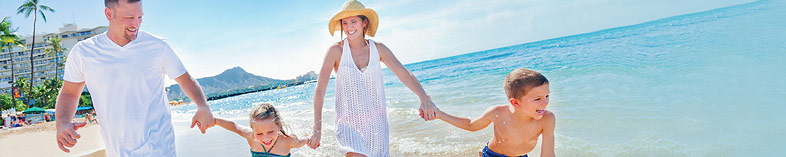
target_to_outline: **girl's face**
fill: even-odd
[[[368,23],[361,19],[360,17],[356,16],[352,16],[350,17],[344,18],[340,21],[343,23],[341,23],[343,31],[347,36],[347,38],[352,39],[358,39],[363,37],[363,31],[365,27],[366,27]]]
[[[254,135],[255,140],[260,143],[264,145],[266,147],[271,147],[274,143],[280,133],[280,126],[274,122],[273,118],[269,118],[262,120],[254,119],[251,121],[251,125]]]

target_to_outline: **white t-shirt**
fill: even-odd
[[[111,41],[105,33],[100,34],[77,43],[72,49],[65,64],[64,80],[75,83],[84,82],[91,95],[95,110],[99,120],[108,156],[175,156],[175,137],[165,90],[165,75],[173,79],[178,77],[185,73],[186,69],[172,49],[165,40],[140,30],[136,39],[122,47]]]

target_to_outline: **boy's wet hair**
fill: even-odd
[[[520,68],[513,71],[508,74],[504,82],[504,89],[508,98],[514,98],[518,99],[525,95],[527,91],[535,87],[540,86],[544,84],[548,84],[549,82],[546,77],[539,72],[529,69],[524,68]]]
[[[260,104],[254,107],[250,113],[250,123],[254,121],[255,120],[265,120],[273,118],[274,123],[279,126],[280,132],[285,136],[289,137],[289,135],[285,132],[284,127],[283,121],[279,113],[276,108],[274,108],[272,104],[268,103],[260,103]]]

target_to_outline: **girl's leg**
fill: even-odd
[[[347,157],[366,157],[365,155],[357,153],[351,152],[349,152],[345,154],[346,156]]]

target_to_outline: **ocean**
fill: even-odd
[[[644,23],[453,56],[405,65],[418,79],[440,110],[459,116],[476,118],[489,106],[507,103],[502,84],[505,76],[516,68],[529,68],[542,72],[550,81],[551,95],[548,109],[556,114],[556,154],[560,156],[782,156],[786,155],[786,94],[786,2],[764,0],[750,3],[661,19]],[[465,131],[438,120],[425,122],[418,115],[419,99],[386,68],[384,76],[390,131],[390,154],[396,156],[475,156],[492,136],[492,126],[476,132]],[[208,102],[214,115],[248,125],[248,112],[257,102],[272,102],[282,113],[282,118],[292,134],[302,137],[310,136],[313,120],[313,98],[315,82],[303,85],[242,95]],[[249,148],[243,138],[216,126],[203,135],[196,129],[189,128],[191,117],[196,109],[195,105],[171,107],[176,134],[177,154],[181,156],[250,156]],[[340,156],[335,138],[333,80],[329,83],[324,105],[322,146],[315,150],[305,147],[292,150],[292,156]],[[530,155],[539,156],[540,145]]]

